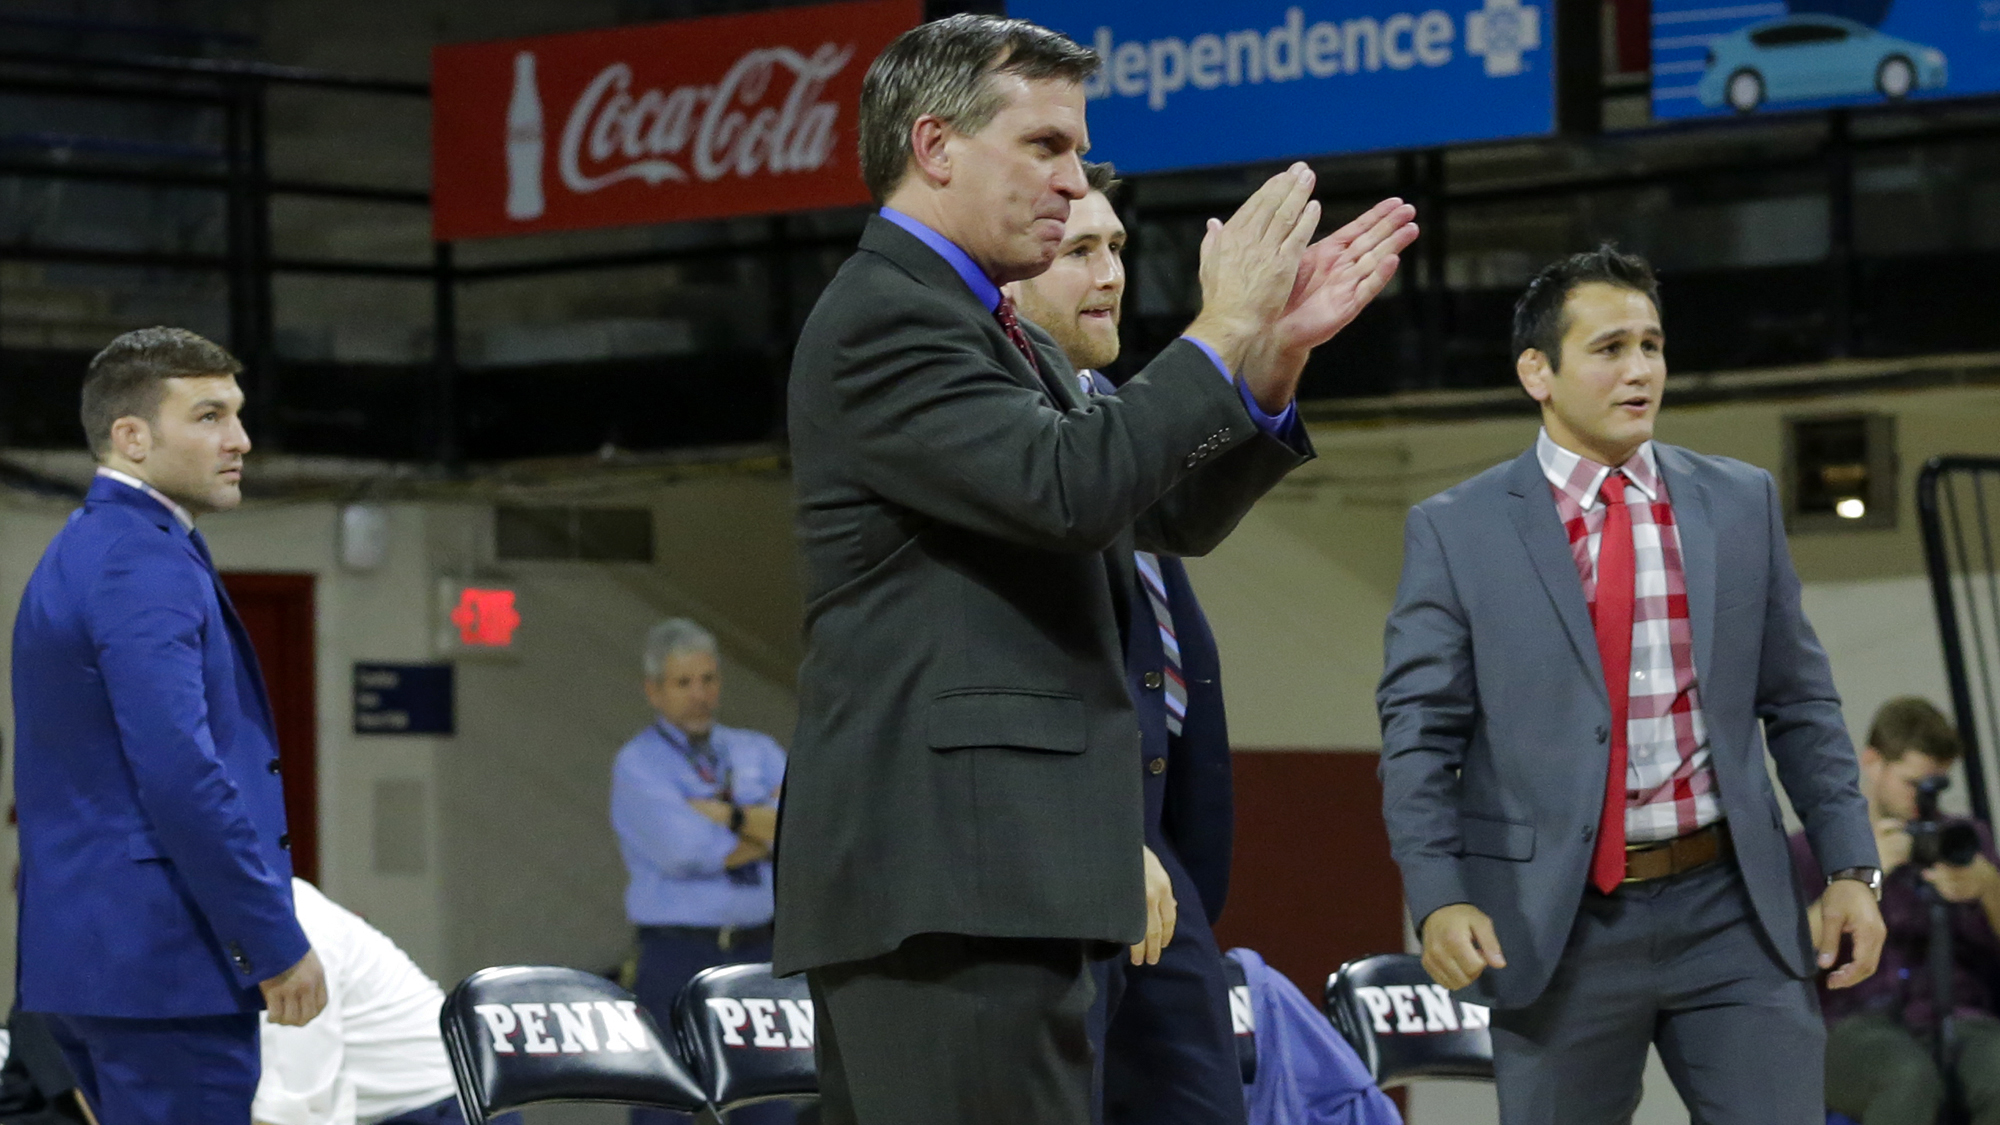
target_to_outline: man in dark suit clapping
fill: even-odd
[[[1145,880],[1137,729],[1123,676],[1134,548],[1184,555],[1205,553],[1303,455],[1268,432],[1282,425],[1306,357],[1380,292],[1415,233],[1412,210],[1391,199],[1316,245],[1312,174],[1301,164],[1278,175],[1203,240],[1203,314],[1117,396],[1085,401],[1059,348],[1021,324],[998,286],[1042,272],[1062,241],[1070,203],[1085,196],[1083,82],[1098,60],[1075,43],[1027,23],[966,15],[919,27],[897,41],[869,69],[861,109],[862,171],[883,208],[815,309],[800,340],[791,381],[792,445],[808,600],[800,714],[778,839],[776,969],[807,972],[817,1006],[823,1112],[830,1123],[1087,1122],[1089,957],[1139,943],[1153,956],[1171,933],[1165,882]]]

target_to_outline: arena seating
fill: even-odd
[[[708,1102],[720,1113],[767,1100],[816,1098],[818,1090],[814,1048],[815,1011],[803,975],[774,979],[769,963],[718,966],[698,973],[680,993],[673,1016],[683,1053],[698,1076]]]
[[[1488,1008],[1462,1002],[1431,981],[1417,957],[1406,954],[1380,954],[1347,962],[1331,975],[1326,986],[1325,1007],[1330,1020],[1355,1049],[1379,1087],[1386,1089],[1418,1079],[1437,1078],[1492,1080],[1493,1070]]]
[[[697,1114],[710,1108],[705,1091],[630,993],[600,976],[566,967],[510,966],[484,969],[469,976],[448,994],[439,1016],[467,1125],[482,1125],[492,1116],[542,1102],[589,1102],[644,1106]]]

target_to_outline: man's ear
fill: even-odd
[[[150,452],[152,437],[149,423],[144,419],[132,414],[115,419],[110,430],[109,449],[131,462],[142,463]]]
[[[1553,395],[1550,381],[1555,377],[1555,373],[1545,353],[1535,347],[1523,350],[1517,358],[1516,365],[1517,377],[1529,396],[1539,403],[1547,403]]]
[[[951,156],[946,145],[952,130],[944,120],[933,114],[920,115],[910,128],[911,160],[917,171],[937,186],[942,187],[950,183],[952,172]]]

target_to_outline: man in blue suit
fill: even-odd
[[[327,1000],[321,968],[294,916],[278,754],[270,710],[254,651],[216,572],[194,516],[236,507],[248,439],[240,421],[239,363],[220,347],[184,329],[152,328],[124,334],[92,360],[82,391],[81,421],[100,468],[83,507],[56,536],[26,587],[16,621],[13,658],[20,848],[18,973],[21,1008],[45,1014],[103,1125],[247,1121],[259,1075],[257,1010],[267,1007],[274,1023],[310,1022]]]
[[[1230,759],[1216,645],[1180,559],[1138,551],[1126,646],[1126,676],[1140,727],[1148,880],[1169,883],[1168,913],[1159,931],[1169,939],[1100,964],[1091,1028],[1101,1065],[1101,1117],[1107,1125],[1242,1123],[1246,1112],[1222,958],[1211,928],[1221,913],[1229,878],[1233,825]],[[1050,333],[1080,374],[1085,394],[1114,394],[1115,387],[1095,370],[1115,360],[1121,347],[1117,332],[1125,280],[1121,257],[1127,234],[1108,197],[1117,184],[1109,164],[1085,164],[1089,195],[1073,203],[1056,260],[1042,276],[1006,287],[1022,315]],[[1293,410],[1273,420],[1274,433],[1302,455],[1311,454]]]

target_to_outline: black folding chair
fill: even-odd
[[[1417,1079],[1448,1078],[1492,1081],[1493,1063],[1489,1010],[1483,1006],[1456,1001],[1444,987],[1432,983],[1417,957],[1405,954],[1385,954],[1361,958],[1342,965],[1327,981],[1325,1002],[1328,1017],[1354,1048],[1378,1086],[1385,1089]]]
[[[698,1074],[705,1096],[716,1111],[724,1113],[747,1105],[779,1099],[810,1100],[818,1097],[815,1049],[815,1012],[804,977],[773,978],[768,962],[720,966],[704,970],[691,979],[677,998],[674,1015],[682,1049]]]
[[[460,1101],[467,1125],[484,1125],[491,1117],[534,1104],[554,1102],[610,1103],[699,1113],[710,1108],[703,1090],[632,995],[607,979],[584,971],[560,967],[514,966],[483,969],[466,978],[447,996],[439,1018]]]

